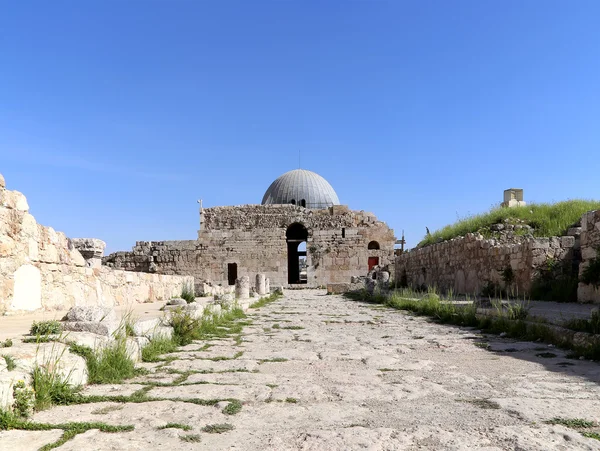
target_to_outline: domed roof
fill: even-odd
[[[297,169],[285,173],[276,179],[269,187],[263,197],[262,204],[293,204],[314,209],[324,209],[334,205],[339,205],[339,200],[337,194],[329,183],[322,177],[314,172],[302,169]]]

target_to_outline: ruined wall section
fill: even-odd
[[[485,239],[481,234],[471,234],[410,251],[396,257],[395,268],[397,281],[401,281],[404,276],[410,287],[436,286],[443,291],[452,290],[457,294],[480,294],[486,285],[493,284],[507,290],[511,290],[515,293],[524,294],[528,293],[539,269],[551,259],[558,261],[564,261],[572,259],[576,238],[571,236],[544,238],[516,237],[509,243],[499,241],[495,239]],[[503,275],[506,268],[511,268],[514,276],[514,282],[507,288]]]
[[[583,283],[581,279],[586,269],[596,259],[600,257],[600,210],[596,210],[584,214],[581,221],[581,234],[580,238],[581,244],[581,252],[582,262],[579,269],[579,273],[580,281],[578,287],[578,302],[587,302],[600,303],[600,280],[597,281],[597,286],[593,283],[589,284]]]
[[[88,305],[101,305],[110,306],[132,302],[143,302],[167,298],[180,293],[184,282],[193,283],[192,278],[164,276],[117,271],[91,264],[98,257],[92,250],[87,261],[76,248],[77,240],[71,240],[62,233],[38,224],[29,211],[27,200],[22,193],[5,189],[4,179],[0,174],[0,312],[67,309],[73,306]],[[80,240],[89,246],[99,240]]]
[[[381,265],[392,262],[395,239],[392,230],[370,213],[352,211],[344,206],[335,206],[325,210],[314,210],[292,205],[246,205],[208,208],[203,211],[201,228],[197,241],[138,242],[131,252],[118,252],[104,259],[104,264],[133,271],[148,271],[163,274],[188,274],[194,276],[198,285],[207,280],[217,284],[228,285],[228,265],[237,264],[237,277],[249,276],[252,281],[257,273],[264,273],[271,281],[271,286],[288,284],[288,264],[286,232],[290,224],[299,223],[305,226],[308,232],[307,249],[307,280],[309,286],[323,285],[330,282],[345,282],[355,275],[364,275],[368,270],[368,256],[379,256]],[[367,250],[368,242],[376,240],[380,246],[380,250]]]

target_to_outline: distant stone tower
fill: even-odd
[[[526,202],[523,199],[523,189],[511,188],[504,191],[504,200],[500,206],[507,208],[521,206],[525,206]]]

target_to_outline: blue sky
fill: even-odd
[[[197,198],[207,206],[259,203],[265,190],[278,175],[301,165],[324,176],[335,188],[343,204],[373,212],[414,245],[424,236],[426,225],[432,231],[465,216],[487,210],[501,200],[504,188],[523,187],[526,201],[550,202],[572,198],[600,198],[598,180],[600,169],[600,1],[575,1],[282,1],[120,0],[31,2],[5,2],[0,13],[0,168],[10,188],[25,192],[37,221],[75,237],[98,237],[108,242],[108,251],[127,250],[138,240],[195,239],[198,226]]]

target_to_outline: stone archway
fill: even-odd
[[[300,243],[306,243],[308,236],[308,232],[305,226],[299,223],[293,223],[288,228],[286,232],[286,237],[288,256],[288,284],[296,284],[307,283],[306,278],[301,278],[301,265],[300,260],[302,256],[305,261],[307,255],[306,250],[299,250]]]

